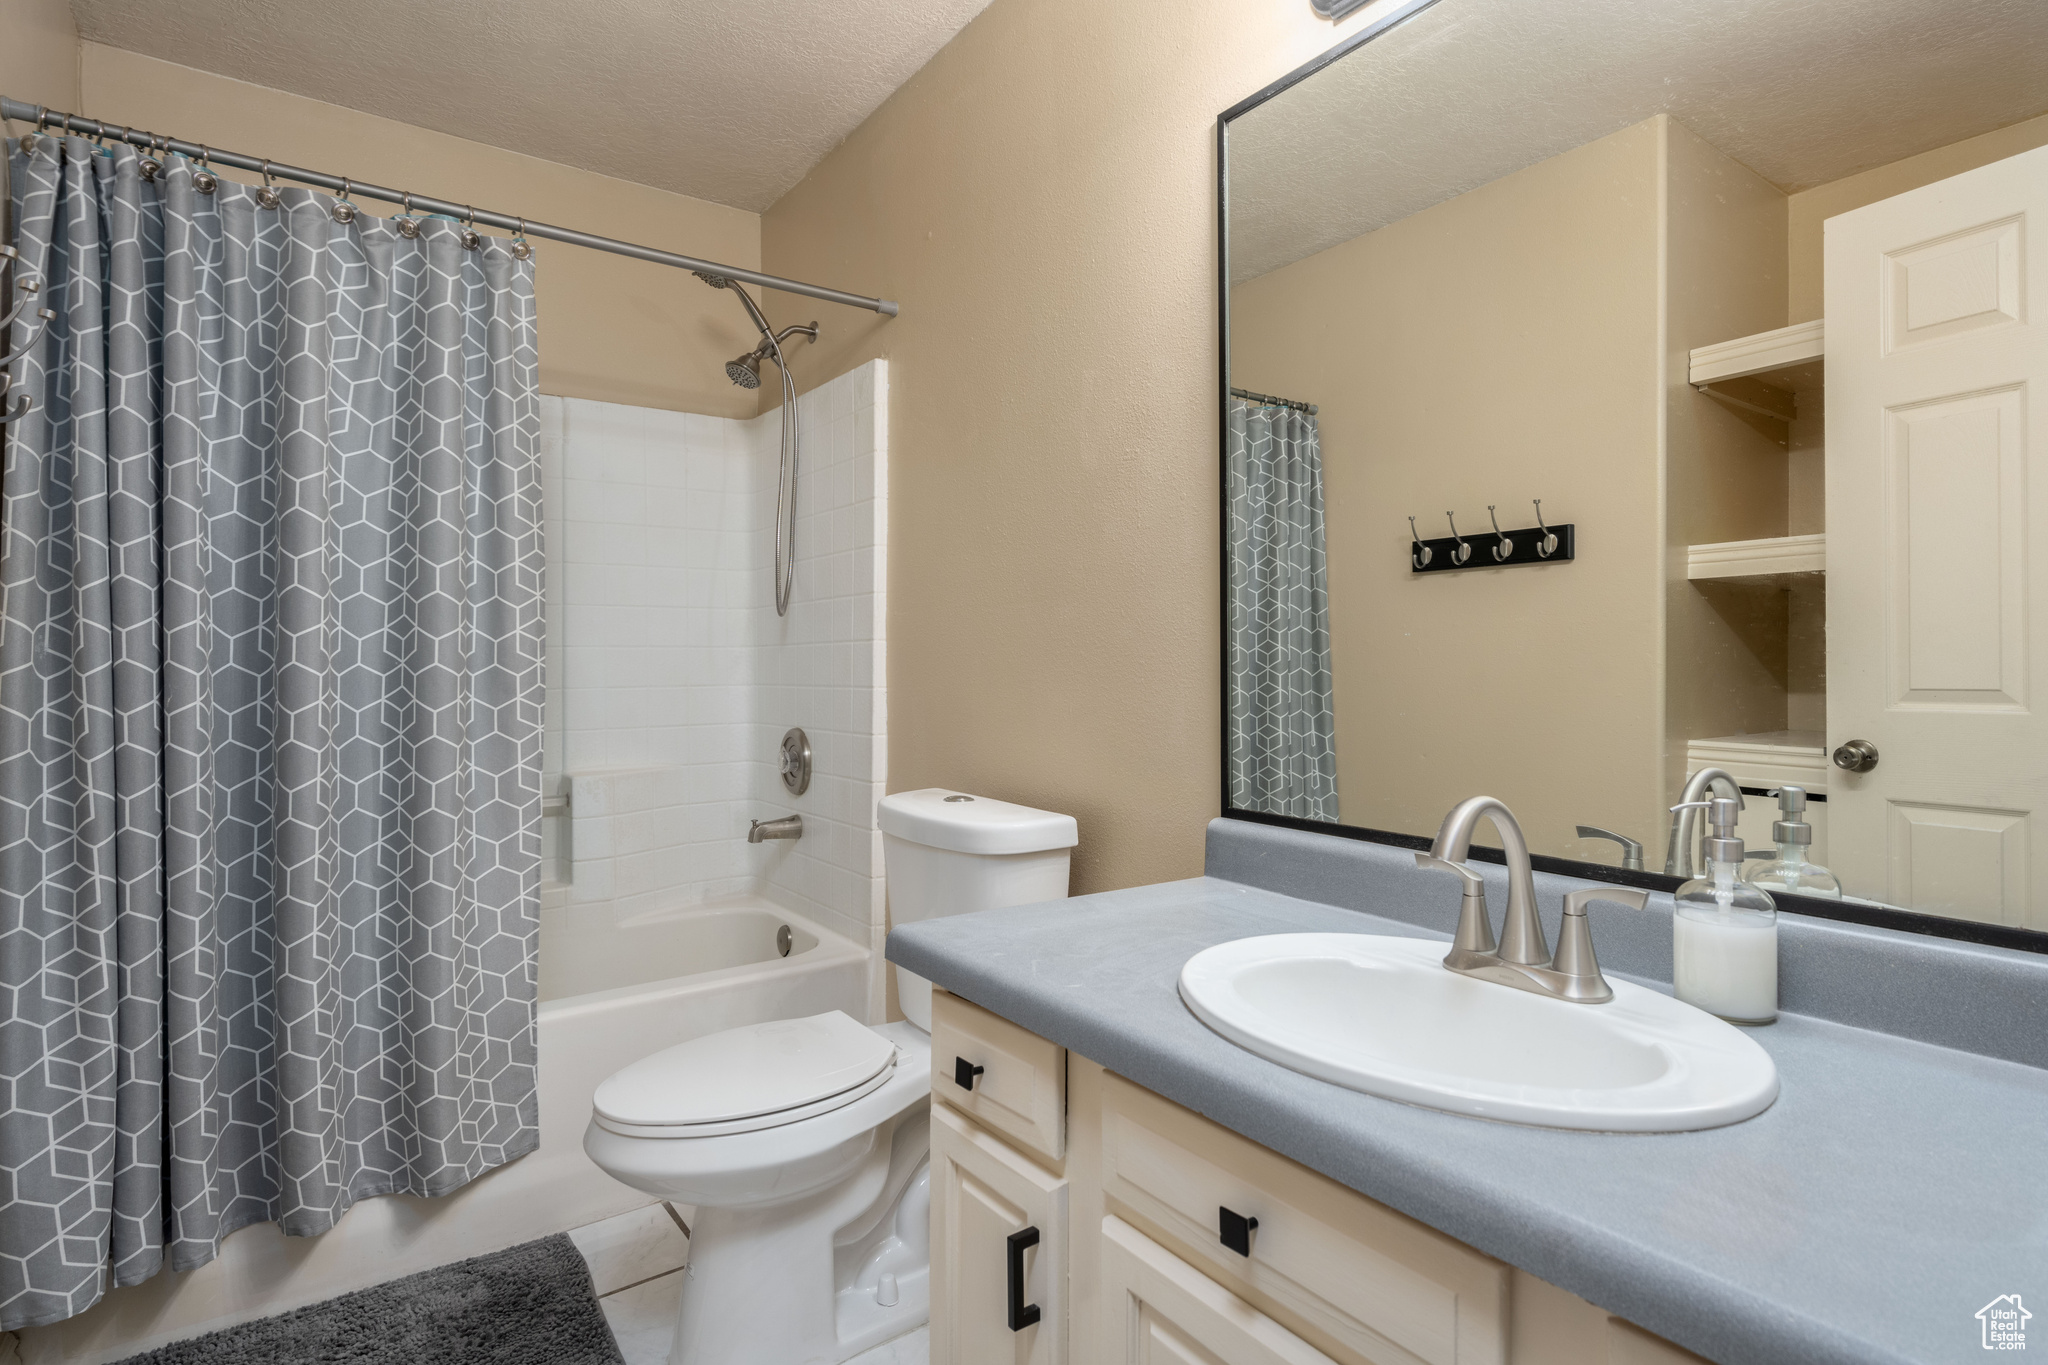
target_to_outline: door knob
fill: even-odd
[[[1836,767],[1852,773],[1865,773],[1875,768],[1879,761],[1879,753],[1875,746],[1866,740],[1852,739],[1833,750],[1832,760]]]

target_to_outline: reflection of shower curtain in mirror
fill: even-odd
[[[1322,478],[1316,416],[1290,408],[1230,399],[1228,442],[1228,710],[1231,805],[1238,809],[1330,821],[1338,819]]]

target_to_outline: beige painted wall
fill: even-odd
[[[2048,145],[2048,114],[1794,194],[1789,198],[1789,322],[1804,322],[1823,316],[1823,224],[1827,218],[2044,145]]]
[[[1652,120],[1586,145],[1241,285],[1233,291],[1233,382],[1320,405],[1341,810],[1345,823],[1426,834],[1479,783],[1514,807],[1539,851],[1576,855],[1576,822],[1633,831],[1655,807],[1660,787],[1662,657],[1658,449],[1659,218],[1663,120]],[[1417,576],[1408,569],[1408,514],[1427,537],[1447,535],[1446,507],[1467,535],[1486,530],[1489,502],[1509,529],[1533,525],[1535,497],[1552,523],[1576,522],[1583,537],[1574,563]]]
[[[93,43],[80,45],[82,87],[69,107],[94,117],[391,186],[417,186],[424,193],[748,268],[759,268],[759,218],[755,214],[635,184]],[[724,380],[723,362],[753,345],[752,330],[738,304],[675,269],[542,241],[536,245],[536,289],[541,341],[541,388],[548,393],[735,417],[754,416],[758,399]],[[594,124],[563,130],[563,154],[573,156],[577,138],[604,135]],[[396,208],[368,200],[367,210],[384,216]]]
[[[74,110],[78,101],[78,36],[66,0],[0,0],[0,95],[61,110]]]
[[[766,269],[874,290],[903,302],[893,322],[827,311],[828,338],[800,364],[808,384],[879,354],[891,358],[890,785],[897,790],[944,784],[1075,814],[1080,825],[1073,889],[1087,892],[1199,873],[1204,821],[1220,808],[1214,161],[1215,114],[1354,30],[1317,20],[1307,5],[1213,0],[998,0],[763,218]],[[810,303],[770,295],[782,322],[819,316]]]

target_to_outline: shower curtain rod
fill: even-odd
[[[257,173],[402,205],[409,203],[412,210],[435,213],[540,238],[703,273],[851,307],[866,309],[894,318],[900,310],[895,301],[863,296],[594,235],[319,172],[124,127],[117,130],[101,121],[0,97],[0,119],[36,124],[39,131],[56,126],[100,140],[116,140],[140,147],[176,152],[202,162],[214,162]]]
[[[1301,411],[1311,416],[1317,415],[1319,410],[1317,405],[1232,387],[1230,391],[1231,396],[1268,406],[1277,406]]]

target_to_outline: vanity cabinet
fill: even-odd
[[[933,992],[933,1230],[932,1365],[1579,1365],[1698,1365],[1699,1358],[1292,1161],[944,991]]]
[[[1069,1242],[1067,1183],[944,1105],[934,1105],[932,1117],[932,1360],[994,1365],[1060,1365],[1067,1359],[1067,1253]]]

